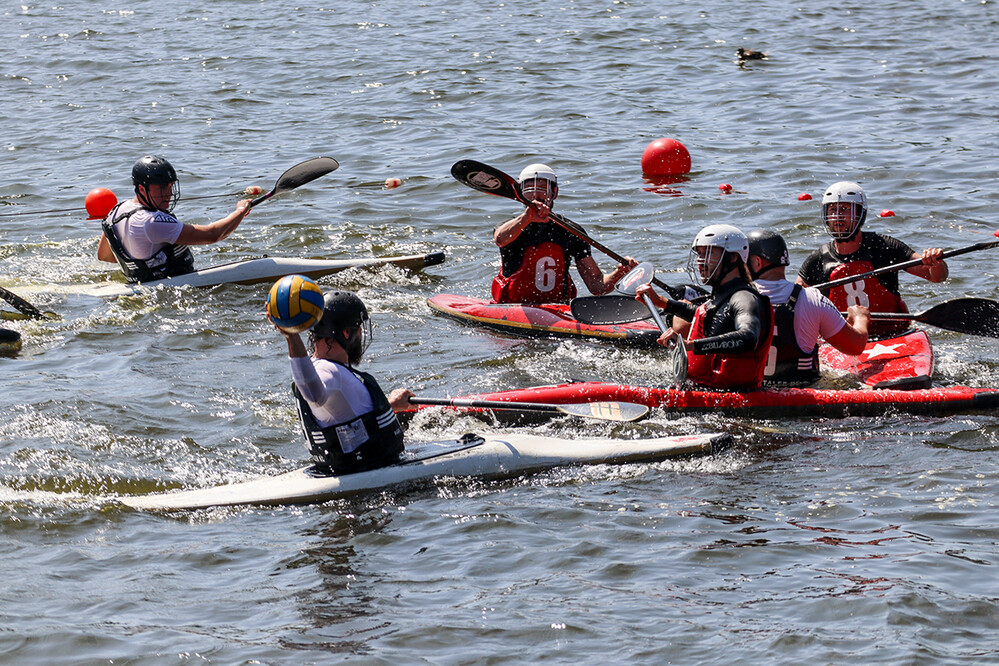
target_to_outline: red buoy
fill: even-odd
[[[655,176],[685,174],[691,170],[691,159],[687,148],[680,142],[674,139],[666,138],[661,138],[650,143],[642,153],[641,164],[643,174]]]
[[[896,216],[894,212],[888,209],[884,209],[880,212],[879,216],[882,217],[891,217]]]
[[[732,185],[727,183],[723,183],[718,186],[718,189],[723,192],[727,193],[732,191]]]
[[[99,187],[91,190],[87,195],[85,199],[85,207],[89,215],[89,219],[102,219],[106,217],[118,202],[114,193],[106,188]]]
[[[812,198],[811,194],[806,193],[802,193],[798,195],[798,200],[800,201],[804,201],[811,200]]]

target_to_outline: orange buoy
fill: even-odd
[[[643,173],[654,176],[686,174],[691,170],[691,159],[687,148],[679,141],[669,138],[661,138],[650,143],[643,152],[641,160],[641,165]]]
[[[880,212],[879,217],[892,217],[896,216],[894,212],[888,209],[884,209]]]
[[[385,180],[384,187],[387,189],[393,189],[402,186],[402,180],[398,178],[394,177],[390,177]]]
[[[259,186],[252,185],[246,187],[244,191],[245,195],[257,195],[263,193],[263,189]]]
[[[808,193],[802,193],[798,195],[798,199],[799,201],[803,201],[812,200],[812,196]]]
[[[104,219],[112,209],[117,205],[118,201],[115,194],[107,188],[99,187],[91,190],[87,195],[85,199],[85,207],[89,215],[89,219]]]

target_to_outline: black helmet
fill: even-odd
[[[138,200],[145,207],[151,210],[156,210],[157,206],[148,198],[148,186],[152,184],[164,185],[173,183],[172,196],[167,208],[161,210],[171,213],[180,198],[180,187],[176,172],[170,163],[163,157],[148,155],[141,158],[132,166],[132,178]],[[140,185],[147,188],[147,192],[140,192]]]
[[[331,338],[344,348],[352,365],[358,363],[371,341],[371,328],[369,315],[366,307],[359,297],[352,292],[336,290],[325,294],[323,315],[320,320],[311,330],[311,336],[313,340],[320,338]],[[358,334],[353,336],[346,335],[346,329],[359,329]]]
[[[156,184],[166,184],[178,181],[176,172],[170,163],[164,158],[158,156],[148,155],[141,158],[133,165],[132,172],[133,186]]]
[[[757,229],[748,234],[749,248],[749,255],[761,257],[771,266],[775,265],[786,266],[790,264],[787,246],[781,235],[769,229]]]

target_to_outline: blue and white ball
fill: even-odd
[[[276,325],[287,333],[299,333],[312,327],[322,318],[324,307],[324,298],[320,287],[310,278],[300,275],[289,275],[276,282],[271,288],[267,298],[266,311]]]

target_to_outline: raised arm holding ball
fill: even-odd
[[[315,282],[301,276],[287,276],[273,286],[268,298],[267,317],[287,341],[298,411],[313,457],[319,465],[338,475],[374,469],[395,463],[404,449],[402,429],[394,412],[412,408],[409,399],[413,394],[408,389],[396,389],[387,397],[371,374],[355,369],[371,341],[371,323],[366,307],[355,293],[344,291],[332,291],[323,296]],[[311,358],[299,333],[310,328],[308,343],[312,350]]]

